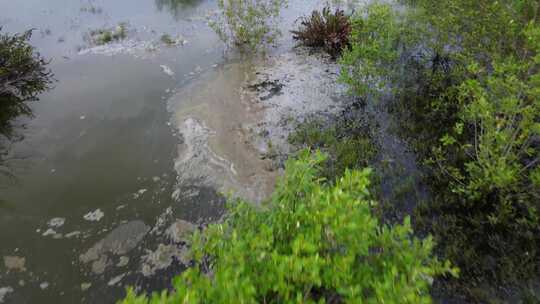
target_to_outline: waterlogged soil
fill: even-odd
[[[293,47],[288,31],[297,17],[323,5],[322,1],[297,1],[289,5],[280,24],[285,36],[265,59],[224,58],[224,48],[205,21],[215,13],[215,1],[120,0],[116,1],[53,1],[23,0],[0,2],[0,25],[6,32],[18,32],[34,28],[32,43],[42,55],[50,59],[56,81],[52,90],[40,96],[40,101],[32,104],[33,116],[16,118],[14,137],[10,140],[2,139],[2,169],[10,174],[0,176],[0,303],[112,303],[123,296],[126,285],[141,291],[150,291],[169,287],[171,279],[189,264],[189,234],[223,217],[226,193],[257,203],[270,196],[289,149],[286,139],[298,121],[308,116],[339,110],[342,88],[334,86],[338,67],[326,59]],[[126,37],[98,46],[89,36],[95,29],[116,30],[121,23],[126,29]],[[161,41],[166,33],[174,43]]]

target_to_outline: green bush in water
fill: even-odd
[[[360,169],[370,166],[377,152],[376,144],[370,136],[368,128],[370,127],[361,122],[348,120],[337,117],[333,119],[330,126],[325,125],[322,121],[312,120],[300,124],[293,133],[289,137],[289,142],[300,149],[305,148],[322,150],[328,156],[322,165],[320,175],[331,182],[341,177],[347,169]]]
[[[410,223],[408,219],[402,224],[391,227],[380,225],[371,212],[373,202],[368,191],[370,170],[348,171],[332,186],[325,185],[318,176],[321,163],[326,159],[322,153],[311,154],[306,150],[297,158],[287,161],[285,175],[281,178],[268,206],[259,209],[248,203],[242,202],[233,205],[225,222],[211,225],[201,234],[195,234],[192,248],[195,264],[173,281],[174,291],[155,293],[150,297],[136,295],[131,289],[122,304],[171,303],[318,303],[331,302],[402,303],[430,303],[429,286],[436,275],[457,274],[447,263],[439,263],[431,254],[433,243],[431,238],[420,240],[413,237]]]
[[[1,33],[2,28],[0,26],[0,134],[9,137],[11,129],[9,121],[20,114],[31,115],[31,109],[26,102],[38,100],[38,94],[47,90],[51,84],[52,78],[52,74],[46,67],[48,63],[45,59],[41,57],[29,43],[32,33],[28,31],[22,34],[17,34],[13,35]]]
[[[211,27],[225,43],[238,47],[241,51],[253,52],[261,49],[268,45],[274,44],[276,40],[281,34],[278,28],[278,18],[280,15],[281,9],[287,2],[287,0],[217,0],[220,13],[217,18],[209,23]]]
[[[478,283],[511,282],[530,279],[540,273],[540,138],[540,4],[532,0],[493,1],[453,0],[449,1],[411,0],[402,2],[409,5],[409,10],[399,11],[388,5],[374,4],[354,16],[351,40],[352,47],[342,57],[342,78],[356,94],[378,97],[381,92],[390,91],[395,96],[393,105],[403,117],[402,121],[408,125],[409,137],[427,166],[435,200],[417,210],[419,217],[415,218],[420,227],[432,232],[444,255],[460,267],[464,285],[474,286]]]

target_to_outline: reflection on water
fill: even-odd
[[[52,73],[47,67],[48,61],[41,57],[29,43],[32,33],[31,29],[21,34],[10,34],[2,33],[2,28],[0,24],[0,175],[11,175],[7,167],[2,165],[8,153],[5,145],[11,141],[15,140],[13,121],[19,116],[23,115],[28,116],[32,116],[32,110],[28,102],[39,100],[38,95],[43,92],[49,90],[52,80]]]
[[[155,4],[159,11],[165,11],[163,10],[169,11],[172,16],[177,20],[181,18],[183,13],[186,9],[190,9],[195,7],[203,1],[201,0],[155,0]]]

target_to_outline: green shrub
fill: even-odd
[[[193,256],[196,264],[174,280],[174,292],[155,293],[150,298],[136,295],[131,289],[122,303],[293,303],[356,302],[379,303],[430,303],[429,287],[434,276],[457,272],[446,263],[442,264],[430,255],[433,244],[431,239],[420,240],[413,237],[409,220],[393,227],[380,225],[371,213],[372,202],[369,193],[369,170],[349,171],[333,186],[326,185],[317,177],[319,168],[326,157],[318,152],[311,157],[309,151],[304,151],[297,160],[287,161],[285,176],[280,181],[267,207],[261,210],[248,203],[241,202],[233,206],[225,223],[212,225],[202,234],[195,234],[193,241]]]
[[[166,45],[171,46],[176,44],[176,40],[172,38],[169,34],[162,34],[160,38],[161,42],[165,44]]]
[[[322,48],[334,58],[340,55],[343,49],[349,45],[349,37],[351,30],[351,25],[349,19],[341,9],[337,9],[332,14],[330,7],[326,6],[321,12],[316,10],[312,12],[311,17],[300,17],[300,25],[298,29],[293,31],[293,39],[299,41],[303,46]]]
[[[539,184],[540,166],[540,33],[538,0],[493,1],[454,0],[450,1],[412,0],[403,2],[411,5],[409,11],[397,10],[388,5],[373,5],[354,16],[350,50],[344,52],[342,78],[356,94],[378,97],[380,92],[391,91],[394,97],[393,107],[398,113],[411,141],[426,165],[435,200],[418,209],[419,217],[415,219],[419,226],[433,233],[444,256],[450,259],[463,270],[462,283],[469,284],[479,282],[497,283],[528,279],[540,273],[540,189]]]
[[[126,24],[120,23],[116,28],[112,29],[99,29],[90,31],[89,36],[91,42],[96,45],[102,45],[110,43],[116,41],[121,41],[127,37]]]
[[[293,133],[289,137],[289,142],[299,149],[307,148],[315,150],[317,149],[322,151],[329,156],[322,165],[321,172],[321,176],[325,178],[329,181],[333,181],[342,176],[347,169],[360,169],[370,166],[377,152],[376,146],[370,135],[369,126],[361,123],[367,123],[364,121],[360,122],[356,120],[348,120],[341,118],[334,118],[330,124],[315,120],[309,120],[299,125]]]
[[[48,62],[36,52],[34,48],[28,42],[33,32],[29,31],[22,34],[17,34],[13,35],[1,33],[1,26],[0,29],[0,134],[9,137],[11,132],[10,120],[21,114],[28,115],[32,114],[27,102],[37,100],[39,94],[47,90],[51,84],[52,80],[52,74],[46,67]]]
[[[286,0],[218,0],[218,6],[221,12],[217,20],[213,20],[209,23],[212,28],[224,42],[240,48],[240,50],[251,52],[258,50],[265,46],[275,43],[275,41],[280,34],[278,27],[278,19],[280,15],[281,8],[286,4]]]

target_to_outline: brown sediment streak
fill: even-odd
[[[254,136],[252,126],[260,118],[261,110],[249,92],[242,89],[245,84],[252,76],[252,67],[246,63],[234,63],[217,70],[209,72],[192,84],[181,90],[171,99],[171,103],[179,131],[182,135],[184,141],[179,147],[179,155],[175,163],[175,167],[180,184],[192,181],[213,186],[224,192],[232,192],[235,196],[257,202],[267,197],[272,190],[277,173],[268,171],[269,161],[261,159],[259,151],[253,147],[251,137]]]

